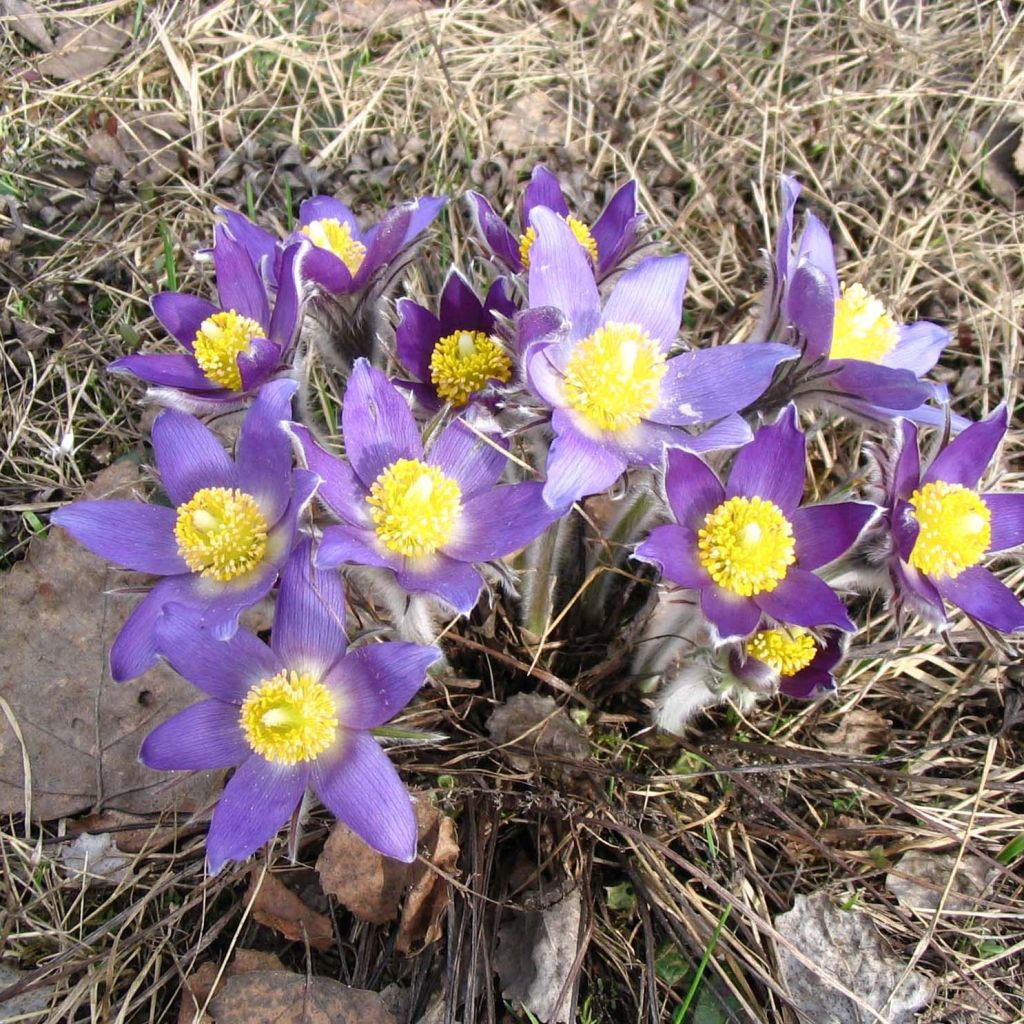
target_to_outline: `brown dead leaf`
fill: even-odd
[[[179,171],[181,147],[178,143],[188,132],[177,116],[168,112],[149,112],[133,110],[123,113],[90,136],[86,148],[86,156],[92,163],[111,165],[129,181],[146,181],[158,185]]]
[[[205,1012],[196,1023],[197,1014],[210,995],[219,973],[219,966],[211,961],[207,961],[185,979],[177,1024],[210,1024],[212,1018]],[[277,956],[269,952],[239,948],[226,968],[223,977],[227,978],[256,971],[284,971],[284,965]]]
[[[493,711],[486,724],[490,737],[517,770],[527,771],[534,767],[537,761],[552,760],[560,768],[571,771],[572,766],[590,758],[590,744],[588,739],[551,697],[537,694],[517,693]]]
[[[844,715],[839,726],[831,733],[821,737],[822,745],[839,752],[854,754],[863,754],[888,746],[891,736],[891,721],[884,718],[874,710],[862,708],[855,708]]]
[[[318,25],[327,26],[337,23],[342,29],[359,30],[384,30],[427,9],[422,0],[339,0],[317,15],[316,20]]]
[[[514,154],[526,151],[560,145],[566,141],[567,113],[546,91],[537,90],[519,97],[513,101],[506,115],[497,118],[490,124],[493,139],[508,152]]]
[[[252,910],[253,917],[257,922],[273,929],[291,941],[308,941],[313,948],[321,950],[329,949],[335,939],[332,924],[328,918],[312,909],[274,874],[264,874],[261,881],[261,869],[253,868],[250,873],[250,881],[246,897],[247,901],[256,895]]]
[[[938,909],[951,874],[956,870],[956,876],[942,906],[945,912],[964,912],[974,909],[987,888],[998,875],[998,871],[978,856],[966,854],[958,860],[957,855],[952,853],[940,854],[913,849],[904,855],[886,878],[886,886],[904,908],[932,912]]]
[[[86,78],[107,66],[132,37],[123,27],[99,20],[88,26],[72,25],[65,28],[58,34],[53,51],[38,62],[37,69],[41,75],[71,82]]]
[[[207,821],[189,816],[181,818],[177,825],[160,824],[160,820],[147,816],[131,814],[113,810],[107,810],[77,817],[68,822],[68,834],[73,835],[85,832],[96,834],[109,833],[118,850],[127,853],[137,853],[144,849],[150,852],[155,852],[174,842],[197,834],[205,830]]]
[[[379,995],[370,991],[351,988],[331,979],[320,977],[307,978],[288,971],[257,971],[228,978],[210,1003],[209,1011],[216,1024],[395,1024],[395,1018],[386,1008]]]
[[[0,0],[0,18],[36,48],[48,52],[53,50],[53,43],[42,18],[28,0]]]
[[[450,885],[438,871],[448,874],[455,873],[460,852],[454,820],[449,817],[438,815],[437,825],[421,841],[421,848],[425,847],[421,860],[411,866],[412,884],[403,907],[395,945],[398,952],[406,956],[417,952],[441,938],[443,927],[443,919],[450,901]]]
[[[106,664],[109,644],[139,598],[109,593],[114,588],[138,584],[139,576],[121,572],[89,553],[61,530],[53,527],[47,537],[33,539],[26,558],[0,579],[0,694],[6,703],[0,722],[0,814],[25,813],[25,761],[31,776],[31,816],[41,821],[73,814],[98,805],[139,813],[206,805],[219,786],[217,772],[188,776],[152,771],[137,760],[140,743],[151,728],[199,698],[196,689],[164,665],[157,666],[142,678],[126,684],[113,684]],[[126,460],[104,470],[84,494],[91,498],[127,497],[142,484],[140,469]]]

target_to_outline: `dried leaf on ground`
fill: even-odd
[[[324,26],[337,24],[344,29],[360,30],[367,29],[382,30],[427,10],[427,5],[420,0],[344,0],[334,3],[315,17],[317,23]]]
[[[567,769],[590,757],[590,745],[586,736],[557,705],[552,697],[536,694],[516,693],[504,704],[495,709],[486,723],[490,737],[518,771],[529,771],[537,760],[553,759]]]
[[[844,715],[838,727],[832,732],[821,737],[821,743],[826,747],[839,752],[854,754],[863,754],[886,747],[890,742],[892,722],[873,710],[864,708],[855,708]]]
[[[276,875],[268,873],[261,877],[261,870],[254,868],[250,873],[250,882],[246,897],[247,902],[256,893],[251,913],[256,921],[275,930],[288,939],[294,941],[308,941],[313,948],[323,950],[330,948],[334,940],[334,933],[330,919],[312,909],[284,884]]]
[[[86,886],[101,883],[115,885],[123,880],[128,872],[131,860],[117,848],[110,834],[93,835],[89,833],[82,833],[73,842],[61,844],[58,853],[58,858],[67,877],[81,880]]]
[[[450,900],[450,885],[440,873],[451,874],[455,871],[460,853],[454,819],[439,815],[436,825],[421,841],[423,860],[412,865],[412,884],[403,906],[395,945],[398,952],[409,956],[441,938],[444,915]],[[435,870],[422,861],[429,862]]]
[[[496,968],[505,998],[524,1005],[533,1015],[546,1024],[569,1021],[574,983],[567,983],[578,955],[581,912],[581,893],[576,889],[554,904],[539,912],[518,912],[499,929]]]
[[[493,120],[491,124],[491,134],[494,141],[508,152],[513,153],[564,144],[566,140],[567,112],[546,91],[537,90],[515,99],[506,114]]]
[[[65,28],[58,34],[53,51],[41,60],[37,66],[38,72],[45,76],[71,82],[86,78],[107,66],[132,37],[123,27],[99,20],[88,26],[72,25]]]
[[[209,1012],[217,1024],[395,1024],[395,1018],[386,1008],[379,995],[370,991],[351,988],[331,979],[320,977],[307,978],[287,971],[257,971],[228,978],[210,1003]]]
[[[55,986],[51,984],[46,984],[15,996],[3,1002],[2,1009],[4,1014],[3,1021],[17,1019],[20,1024],[43,1024],[43,1016],[50,1006]],[[21,982],[29,972],[23,972],[6,964],[0,963],[0,991]]]
[[[148,852],[155,852],[173,843],[195,835],[205,830],[207,816],[180,815],[177,824],[164,824],[160,822],[173,820],[171,816],[156,818],[113,810],[106,810],[72,819],[68,823],[69,834],[88,832],[94,834],[109,834],[117,849],[124,853],[137,853],[144,849]]]
[[[111,165],[129,181],[147,181],[154,184],[160,184],[179,170],[181,149],[179,142],[188,132],[177,115],[167,112],[150,112],[133,110],[121,113],[116,119],[112,118],[104,128],[93,133],[87,142],[86,155],[93,163]]]
[[[929,1003],[936,992],[933,981],[917,971],[906,972],[907,964],[888,950],[876,926],[867,913],[857,909],[845,911],[836,908],[826,894],[818,893],[810,896],[797,896],[792,910],[775,918],[775,926],[784,938],[799,950],[817,969],[805,966],[781,943],[777,944],[777,955],[782,979],[797,1010],[817,1024],[875,1024],[877,1017],[835,989],[829,982],[830,975],[891,1024],[911,1024],[916,1011]]]
[[[53,43],[42,18],[28,0],[0,0],[0,18],[36,48],[48,52],[53,50]]]
[[[152,727],[199,698],[196,689],[164,665],[157,666],[142,678],[126,684],[113,684],[107,666],[108,646],[139,598],[109,593],[114,588],[138,584],[139,576],[118,571],[84,549],[63,531],[53,527],[47,537],[33,540],[26,558],[0,579],[0,694],[6,702],[0,722],[0,814],[24,813],[24,761],[28,761],[31,777],[31,813],[34,820],[50,820],[101,805],[139,813],[206,805],[220,784],[217,772],[174,776],[146,768],[137,760],[141,741]],[[90,498],[128,497],[143,482],[138,466],[124,460],[103,471],[83,495]]]
[[[938,909],[951,875],[957,872],[943,905],[944,911],[961,912],[972,910],[997,875],[997,869],[991,867],[981,858],[969,853],[958,859],[955,853],[938,854],[920,850],[913,850],[904,855],[886,879],[886,887],[894,894],[901,905],[908,909],[934,911]]]
[[[981,179],[988,191],[1012,211],[1019,212],[1024,211],[1024,111],[1019,110],[1014,114],[998,121],[983,132],[972,132],[968,134],[966,152],[979,166]]]
[[[185,979],[179,1010],[177,1024],[210,1024],[212,1018],[204,1012],[197,1022],[196,1016],[212,991],[220,970],[219,964],[207,960]],[[221,979],[255,971],[274,972],[286,970],[277,956],[268,952],[239,948],[225,970]]]

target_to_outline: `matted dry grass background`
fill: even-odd
[[[978,417],[1017,392],[1024,277],[1021,219],[993,194],[992,146],[1024,95],[1024,21],[1016,4],[986,0],[862,0],[858,2],[496,2],[192,3],[34,4],[51,24],[121,22],[134,37],[101,71],[67,84],[33,74],[40,55],[6,25],[0,67],[0,262],[4,400],[0,408],[0,540],[6,564],[18,560],[50,509],[75,496],[98,469],[139,446],[145,414],[129,385],[103,377],[109,359],[160,340],[146,300],[168,283],[168,248],[181,289],[202,289],[206,273],[189,258],[210,239],[213,204],[230,203],[282,229],[301,197],[333,191],[365,213],[417,192],[481,189],[509,210],[534,161],[548,161],[590,217],[620,181],[635,175],[660,236],[693,258],[687,324],[692,340],[708,345],[745,334],[762,276],[758,253],[774,220],[777,174],[796,173],[840,244],[844,275],[889,296],[901,317],[928,316],[953,326],[958,340],[942,363],[959,412]],[[682,745],[651,739],[638,695],[618,693],[589,723],[598,768],[588,787],[566,790],[557,771],[509,776],[479,726],[491,697],[484,690],[426,702],[416,717],[457,737],[434,752],[399,755],[410,778],[426,786],[446,775],[446,806],[460,814],[462,888],[449,915],[449,940],[408,961],[389,955],[388,933],[335,913],[340,948],[313,960],[314,971],[377,989],[396,979],[408,986],[420,1011],[444,979],[478,998],[442,1020],[514,1020],[488,974],[490,898],[511,897],[497,885],[515,851],[585,887],[589,946],[582,968],[580,1022],[673,1019],[689,981],[673,986],[654,961],[673,945],[690,970],[708,953],[705,981],[735,1020],[795,1021],[779,986],[771,919],[801,894],[821,889],[869,911],[893,949],[938,983],[928,1020],[1004,1022],[1024,1020],[1024,876],[994,858],[1023,832],[1021,681],[1014,648],[996,648],[961,627],[959,647],[896,645],[885,607],[872,607],[835,702],[811,707],[771,703],[744,720],[727,711],[704,719]],[[275,945],[244,913],[244,876],[201,880],[201,842],[138,858],[122,886],[101,899],[69,887],[37,858],[36,834],[11,821],[4,834],[5,958],[54,987],[50,1021],[175,1021],[181,979],[199,960],[223,958],[233,943]],[[942,913],[931,925],[901,909],[883,882],[907,849],[977,855],[1000,872],[975,914]],[[454,201],[408,280],[413,293],[431,293],[450,260],[473,263],[464,208]],[[882,743],[858,753],[840,752],[823,741],[856,709],[889,721]],[[857,468],[859,432],[850,427],[814,440],[821,477]],[[1003,452],[1003,486],[1020,485],[1020,419]],[[639,903],[633,915],[609,908],[604,889],[631,883]],[[305,971],[306,951],[284,943],[285,963]],[[567,678],[584,697],[593,680]]]

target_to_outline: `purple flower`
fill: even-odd
[[[297,545],[283,572],[269,646],[248,630],[240,629],[228,640],[217,639],[191,610],[175,603],[165,607],[156,625],[158,650],[176,670],[210,697],[181,711],[153,730],[141,745],[140,760],[158,770],[210,770],[238,766],[215,808],[207,839],[208,869],[214,874],[229,860],[242,860],[274,836],[293,815],[310,783],[325,806],[369,845],[385,855],[410,863],[416,856],[416,825],[410,798],[397,772],[371,733],[403,709],[423,684],[429,667],[441,656],[437,648],[401,642],[373,643],[346,652],[344,592],[339,574],[313,569],[311,541]]]
[[[779,692],[796,699],[812,699],[835,691],[836,683],[833,672],[845,654],[845,634],[832,630],[826,631],[823,642],[802,627],[760,629],[744,642],[732,647],[729,653],[730,672],[743,684],[756,692]]]
[[[447,402],[460,409],[473,401],[494,382],[505,384],[512,378],[513,364],[504,344],[495,336],[498,326],[495,315],[511,319],[517,311],[507,295],[505,279],[495,280],[482,303],[462,274],[454,269],[449,275],[441,293],[438,316],[407,298],[400,299],[397,304],[400,319],[396,332],[396,348],[399,361],[419,382],[407,385],[427,411],[435,412]]]
[[[758,429],[753,441],[738,451],[725,486],[705,463],[688,452],[669,450],[664,487],[676,523],[656,527],[638,548],[635,556],[658,566],[666,579],[681,587],[699,591],[701,610],[722,639],[747,636],[757,628],[763,613],[779,624],[807,627],[829,625],[852,632],[855,628],[838,596],[812,571],[835,560],[851,546],[878,510],[872,503],[852,502],[800,506],[804,485],[805,439],[797,425],[795,408],[789,405],[775,424]]]
[[[358,359],[350,378],[343,403],[342,423],[347,461],[330,455],[314,441],[306,427],[291,425],[308,467],[322,479],[320,499],[343,523],[325,528],[317,554],[317,565],[324,569],[348,563],[389,569],[406,591],[432,593],[465,614],[476,605],[483,579],[472,564],[502,558],[532,541],[556,517],[543,502],[540,482],[495,486],[507,463],[506,452],[495,442],[484,439],[458,419],[446,426],[426,454],[418,428],[404,398],[379,370]]]
[[[797,393],[817,393],[831,403],[867,419],[886,421],[902,416],[924,424],[943,425],[947,410],[926,404],[934,400],[944,407],[948,400],[945,387],[920,379],[933,368],[951,336],[945,328],[926,320],[899,326],[880,301],[856,282],[840,288],[832,243],[826,228],[814,214],[808,214],[806,226],[793,247],[794,208],[801,188],[794,178],[782,178],[783,214],[779,227],[772,280],[761,327],[773,324],[776,332],[794,331],[802,356],[792,370],[800,379],[791,382],[787,400]],[[953,415],[955,430],[966,426],[967,421]]]
[[[201,610],[203,619],[219,637],[233,634],[239,614],[269,592],[293,546],[298,516],[315,491],[316,477],[304,470],[292,470],[291,444],[281,425],[289,416],[295,382],[282,380],[265,385],[243,421],[235,461],[230,458],[212,432],[195,417],[173,410],[164,411],[153,424],[152,441],[159,475],[171,507],[126,500],[77,501],[55,512],[51,519],[92,552],[124,568],[163,577],[131,613],[110,649],[111,674],[116,681],[132,680],[156,662],[155,625],[163,606],[173,601]]]
[[[544,497],[550,506],[562,509],[581,497],[604,491],[630,466],[659,463],[666,445],[701,450],[739,445],[750,439],[749,427],[736,413],[763,393],[780,361],[795,358],[791,347],[779,344],[735,345],[668,355],[679,331],[689,260],[683,255],[647,258],[620,278],[603,308],[585,256],[566,225],[547,209],[536,208],[531,216],[538,232],[529,274],[529,300],[532,313],[540,307],[555,307],[566,321],[562,335],[534,341],[524,354],[531,388],[553,409],[552,424],[556,436],[549,453]],[[686,429],[717,421],[717,425],[694,438]]]
[[[1002,404],[985,420],[970,425],[935,457],[926,471],[922,474],[915,425],[903,421],[898,427],[899,449],[883,470],[891,544],[887,565],[898,602],[936,625],[945,625],[944,599],[977,620],[1003,633],[1024,629],[1024,607],[1011,590],[980,564],[987,556],[1017,547],[1024,541],[1024,495],[979,491],[979,482],[1008,428],[1007,408]]]
[[[151,305],[158,319],[186,350],[181,354],[135,354],[117,359],[109,367],[111,372],[131,374],[152,385],[147,393],[162,403],[194,412],[218,411],[243,404],[274,376],[286,370],[286,361],[298,332],[304,299],[299,270],[303,252],[310,247],[304,243],[290,246],[282,253],[279,284],[273,304],[262,278],[246,249],[218,224],[212,253],[221,307],[197,296],[172,291],[154,296]]]
[[[638,229],[646,217],[637,206],[635,181],[629,181],[617,191],[591,227],[571,214],[557,179],[543,164],[534,168],[523,198],[521,218],[525,233],[517,238],[496,213],[487,199],[475,192],[468,193],[479,235],[493,255],[513,273],[523,273],[532,261],[531,250],[537,234],[530,217],[534,209],[543,208],[551,211],[567,224],[591,267],[598,277],[603,277],[618,266],[636,247]]]

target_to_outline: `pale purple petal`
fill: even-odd
[[[1012,591],[988,570],[978,565],[965,570],[955,578],[945,577],[932,580],[936,588],[942,596],[974,618],[1001,632],[1009,633],[1024,629],[1024,607]]]
[[[766,613],[781,623],[809,627],[829,625],[851,632],[856,629],[842,602],[826,583],[812,573],[795,567],[790,567],[785,577],[773,591],[757,594],[751,599]]]
[[[165,354],[156,353],[131,355],[119,358],[108,365],[107,370],[112,373],[129,373],[146,382],[168,387],[227,394],[226,390],[216,383],[209,380],[201,370],[193,357],[185,354]]]
[[[65,529],[81,544],[93,553],[123,568],[165,576],[187,573],[189,568],[178,552],[174,531],[177,516],[174,509],[127,500],[102,500],[98,501],[78,501],[57,510],[51,516],[51,522]]]
[[[932,462],[922,479],[925,484],[940,480],[961,485],[969,489],[975,489],[993,457],[1007,429],[1008,421],[1006,406],[1001,404],[987,419],[975,423],[948,444]]]
[[[161,412],[153,424],[151,434],[158,472],[165,491],[173,505],[178,506],[186,502],[200,489],[211,487],[233,488],[238,484],[236,467],[220,442],[208,427],[192,416],[173,410]]]
[[[399,459],[422,459],[423,449],[419,431],[407,402],[381,371],[371,366],[366,359],[360,358],[355,363],[347,386],[342,413],[342,425],[347,455],[356,473],[365,486],[369,487],[383,471]]]
[[[521,356],[528,356],[530,348],[534,343],[564,341],[568,336],[568,324],[563,314],[553,307],[542,307],[522,312],[515,317],[515,349]]]
[[[219,639],[203,624],[203,609],[171,603],[164,607],[155,624],[156,649],[178,673],[209,695],[223,702],[239,705],[253,685],[275,676],[287,666],[262,640],[247,630],[239,629],[229,639]]]
[[[945,615],[942,598],[932,581],[900,558],[893,558],[889,564],[898,595],[904,597],[910,595],[912,609],[919,610],[924,606],[930,613],[930,618],[939,624],[945,623]]]
[[[276,283],[276,276],[275,272],[278,252],[278,240],[276,236],[252,223],[248,218],[237,212],[215,206],[215,213],[226,218],[226,231],[233,238],[242,244],[263,278],[271,283]]]
[[[863,530],[879,511],[878,506],[865,502],[840,502],[799,508],[790,515],[795,543],[795,552],[799,566],[807,570],[812,570],[832,562],[851,547]]]
[[[580,498],[607,490],[627,468],[626,458],[591,439],[569,425],[563,428],[554,439],[549,450],[543,495],[546,502],[552,509],[563,510]]]
[[[799,506],[803,492],[805,476],[805,438],[798,426],[795,408],[791,405],[784,410],[775,424],[761,427],[756,433],[753,441],[739,451],[733,464],[726,490],[727,496],[758,497],[773,502],[788,516]]]
[[[341,575],[335,570],[320,570],[313,565],[313,543],[309,538],[301,540],[291,554],[282,572],[273,624],[271,644],[274,651],[288,669],[321,677],[345,651],[347,644],[345,628],[345,598]]]
[[[678,523],[694,531],[700,529],[707,515],[725,501],[725,489],[714,472],[699,457],[680,450],[670,449],[666,457],[665,489],[669,504]]]
[[[620,278],[602,312],[602,321],[606,323],[639,324],[663,351],[667,350],[678,334],[682,317],[683,300],[689,268],[689,258],[681,253],[673,256],[646,258]],[[733,411],[739,406],[732,406],[727,411]]]
[[[511,232],[500,217],[496,214],[488,200],[478,193],[470,191],[467,195],[471,212],[479,234],[493,254],[513,273],[520,273],[524,270],[519,251],[519,241]]]
[[[140,760],[149,767],[158,770],[210,770],[232,767],[245,761],[252,753],[239,723],[239,711],[237,707],[217,700],[205,700],[182,710],[151,731],[143,741],[139,755]]]
[[[410,213],[403,240],[403,247],[413,242],[437,217],[441,210],[447,204],[447,197],[441,196],[423,196],[406,205]]]
[[[712,581],[697,557],[698,548],[696,534],[690,529],[674,524],[666,524],[654,528],[649,535],[636,549],[635,556],[639,559],[656,565],[666,580],[686,589],[700,589],[712,586]]]
[[[951,337],[950,332],[939,325],[928,321],[921,321],[912,324],[901,326],[897,343],[894,349],[883,358],[882,362],[889,367],[906,369],[919,377],[929,372],[934,366]]]
[[[357,730],[346,733],[334,752],[315,761],[312,767],[313,785],[322,802],[335,816],[378,852],[406,863],[412,862],[416,855],[416,821],[409,795],[391,762],[369,733]]]
[[[560,357],[569,354],[575,343],[571,341],[564,341],[553,344],[538,343],[527,357],[527,376],[531,388],[541,399],[553,408],[558,408],[566,404],[561,368],[559,364],[565,362]]]
[[[332,455],[316,442],[308,428],[296,423],[290,423],[287,428],[299,445],[302,459],[309,470],[317,475],[321,481],[317,494],[319,499],[337,516],[357,526],[370,527],[371,520],[366,500],[367,490],[357,479],[351,466],[342,458]]]
[[[325,528],[316,552],[315,561],[316,566],[323,569],[330,569],[348,563],[377,567],[395,569],[400,562],[400,556],[390,557],[374,543],[374,535],[372,531],[341,525],[333,525]]]
[[[547,209],[537,207],[530,216],[538,236],[531,247],[528,281],[529,306],[533,308],[551,306],[563,313],[570,322],[570,338],[577,340],[590,334],[597,327],[600,320],[600,299],[589,257],[564,221]]]
[[[506,447],[495,436],[485,440],[481,433],[473,430],[460,420],[455,420],[444,429],[426,456],[428,464],[435,466],[458,484],[464,502],[494,485],[500,477],[508,461]]]
[[[358,239],[362,237],[356,217],[348,206],[339,200],[330,196],[318,195],[306,199],[300,204],[299,213],[299,225],[303,227],[319,220],[336,220],[340,223],[349,225],[352,237]]]
[[[176,292],[163,292],[152,297],[150,303],[154,313],[165,329],[183,345],[188,351],[192,353],[194,340],[204,320],[221,311],[213,303],[194,295]]]
[[[805,357],[808,362],[827,357],[830,351],[834,326],[835,304],[831,286],[827,276],[815,268],[805,265],[797,268],[793,274],[785,300],[786,314],[806,341]]]
[[[310,775],[307,764],[285,765],[270,762],[253,753],[238,769],[228,783],[215,809],[207,837],[207,858],[210,874],[217,874],[226,862],[243,860],[272,838],[291,817],[303,796]]]
[[[356,286],[362,286],[383,266],[391,262],[405,246],[412,219],[412,204],[401,204],[388,211],[381,220],[366,236],[367,251],[364,259],[355,275]]]
[[[700,604],[703,615],[715,628],[722,640],[745,637],[755,630],[761,618],[761,611],[751,598],[741,597],[713,585],[700,589]]]
[[[218,224],[214,231],[215,241],[213,253],[219,299],[225,310],[234,311],[257,322],[265,329],[269,326],[269,305],[265,286],[253,260],[245,246],[230,235],[224,225]]]
[[[982,497],[991,514],[991,541],[988,551],[997,552],[1010,549],[1024,543],[1024,494],[1009,494],[985,493]]]
[[[116,682],[125,682],[140,676],[158,661],[155,631],[157,619],[167,603],[180,600],[188,600],[191,596],[192,575],[164,577],[153,588],[134,608],[111,645],[109,656],[111,677]]]
[[[524,192],[523,203],[523,221],[528,222],[531,211],[537,207],[544,207],[566,218],[570,212],[557,177],[543,165],[536,165],[531,175],[531,179]]]
[[[426,681],[428,668],[443,656],[437,647],[395,641],[367,644],[351,651],[334,665],[324,680],[337,694],[339,720],[346,728],[364,730],[383,725],[405,708]]]
[[[791,250],[795,207],[801,191],[801,184],[793,176],[781,176],[781,185],[783,205],[777,232],[775,255],[775,262],[778,279],[783,283],[788,275],[788,267]]]
[[[439,597],[452,606],[459,613],[468,613],[474,608],[478,600],[483,583],[482,577],[471,565],[439,553],[422,559],[406,558],[403,567],[396,570],[396,578],[401,586],[411,592],[427,592]]]
[[[917,408],[930,397],[931,385],[918,380],[912,372],[865,361],[843,359],[829,362],[829,369],[833,371],[827,379],[827,387],[831,390],[886,410],[908,410]]]
[[[717,423],[696,435],[685,435],[680,439],[669,442],[671,446],[677,446],[689,452],[700,453],[739,448],[753,440],[753,433],[747,421],[739,414],[735,413],[724,418]]]
[[[809,264],[824,275],[829,284],[833,300],[840,298],[840,289],[836,269],[833,243],[826,227],[814,214],[808,214],[806,225],[798,242],[796,256],[796,265]]]
[[[456,535],[442,547],[444,553],[462,561],[481,562],[504,557],[519,550],[536,537],[561,515],[544,502],[542,483],[526,482],[496,488],[478,494],[464,503]]]
[[[301,312],[306,290],[303,281],[302,267],[305,254],[311,246],[308,242],[289,243],[282,254],[280,277],[267,337],[280,346],[282,352],[288,352],[296,338],[301,324]]]
[[[291,404],[298,385],[294,380],[280,379],[264,385],[242,423],[236,453],[239,487],[257,499],[270,526],[279,519],[289,500],[292,453],[291,440],[283,424],[291,419]]]

